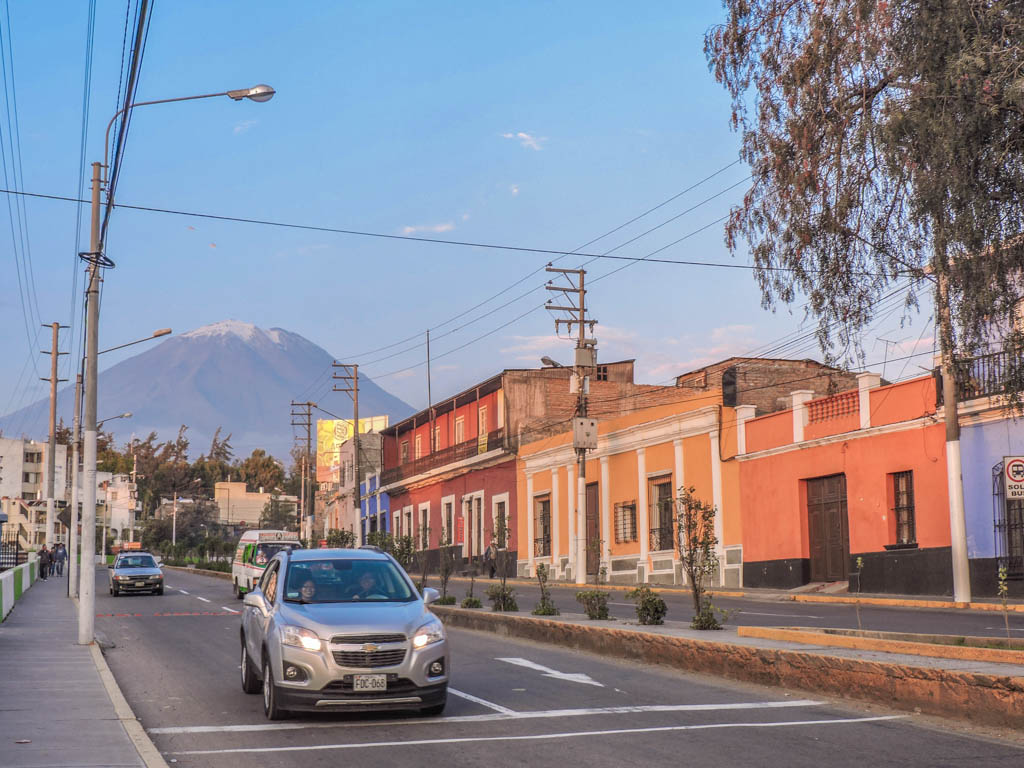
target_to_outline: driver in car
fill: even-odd
[[[360,575],[358,582],[358,588],[352,596],[352,599],[358,600],[365,599],[380,599],[385,597],[381,592],[374,574],[371,571],[367,570]]]

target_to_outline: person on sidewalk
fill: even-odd
[[[57,576],[62,576],[63,572],[64,564],[67,559],[67,552],[63,544],[64,543],[57,543],[54,554],[55,568]]]
[[[38,554],[38,571],[40,580],[47,580],[51,562],[51,554],[44,543]]]
[[[484,565],[491,579],[495,577],[497,566],[496,556],[497,549],[492,541],[484,552]]]

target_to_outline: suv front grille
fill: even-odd
[[[406,637],[402,634],[365,634],[363,635],[341,635],[332,637],[330,642],[333,644],[352,644],[361,645],[367,643],[380,644],[387,643],[406,642]]]
[[[389,650],[381,650],[369,652],[359,651],[334,651],[333,656],[336,663],[340,666],[362,668],[375,668],[401,665],[407,652],[404,648]]]

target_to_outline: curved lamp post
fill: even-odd
[[[252,87],[222,92],[132,103],[117,111],[108,124],[105,136],[104,163],[93,163],[91,198],[91,234],[89,251],[80,255],[89,265],[89,279],[86,297],[87,301],[85,387],[84,412],[84,462],[85,478],[83,500],[80,594],[78,620],[78,643],[82,645],[92,644],[94,637],[95,597],[95,578],[94,567],[95,551],[96,451],[97,425],[96,415],[97,397],[97,371],[100,268],[113,266],[113,262],[103,253],[102,233],[100,219],[100,193],[106,178],[110,130],[117,118],[135,107],[226,96],[235,101],[246,99],[257,102],[267,102],[276,92],[264,83]],[[108,204],[113,205],[113,198],[108,188]]]

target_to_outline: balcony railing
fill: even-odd
[[[549,535],[534,539],[534,556],[539,558],[542,557],[549,557],[551,554],[551,539]]]
[[[1002,394],[1008,389],[1007,384],[1015,380],[1024,385],[1024,358],[1019,353],[1010,351],[1002,351],[993,353],[958,359],[955,363],[958,402]],[[941,369],[936,369],[936,403],[941,406],[943,401]]]
[[[669,524],[668,526],[650,529],[650,551],[666,551],[674,549],[674,542],[673,527]]]
[[[486,452],[504,447],[504,428],[488,432],[485,438],[475,438],[404,463],[398,466],[384,469],[381,474],[381,485],[385,486],[443,466],[465,460]]]

